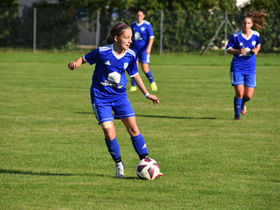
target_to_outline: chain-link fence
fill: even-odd
[[[123,21],[129,24],[136,19],[135,14],[128,10],[120,11],[116,9],[109,13],[102,11],[91,14],[85,9],[74,9],[40,8],[22,7],[20,8],[0,8],[0,47],[13,48],[55,49],[61,49],[70,50],[80,46],[93,48],[99,45],[105,40],[109,29],[115,23],[119,21]],[[239,11],[226,13],[223,11],[202,11],[188,12],[182,9],[174,11],[149,11],[146,15],[146,20],[152,23],[155,36],[155,41],[153,47],[153,53],[169,52],[205,51],[208,47],[211,49],[224,49],[227,40],[234,31],[240,30],[242,18]],[[260,31],[262,44],[262,51],[267,52],[278,52],[280,45],[280,11],[267,12],[266,20],[267,24],[264,30]]]

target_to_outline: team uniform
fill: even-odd
[[[149,42],[150,38],[154,38],[154,35],[152,27],[150,23],[150,22],[144,20],[142,23],[138,23],[135,21],[131,24],[131,28],[133,33],[133,41],[131,47],[131,48],[136,54],[136,60],[142,63],[146,63],[149,64],[150,62],[150,54],[147,54],[146,52]],[[149,69],[148,73],[145,73],[150,82],[152,86],[152,90],[156,92],[157,88],[152,75],[151,71]],[[132,86],[136,86],[136,84],[133,79],[131,80]]]
[[[135,51],[137,58],[141,63],[150,63],[150,54],[146,54],[146,51],[149,41],[150,38],[154,38],[153,30],[151,25],[150,22],[144,20],[143,22],[139,24],[135,21],[131,24],[131,28],[133,33],[133,42],[131,46],[131,49]]]
[[[256,87],[255,72],[256,74],[256,55],[250,51],[256,46],[260,45],[260,37],[258,32],[252,30],[251,32],[251,36],[247,38],[242,35],[242,31],[239,31],[233,34],[230,39],[226,47],[226,51],[232,48],[237,49],[245,48],[246,54],[244,55],[234,55],[231,64],[231,81],[233,86],[239,85],[243,85],[246,87]]]
[[[83,56],[83,59],[91,65],[96,64],[94,73],[92,78],[91,95],[91,99],[94,111],[97,119],[100,124],[106,121],[112,121],[113,119],[112,110],[115,114],[115,118],[117,119],[135,116],[135,114],[128,100],[126,92],[126,87],[127,81],[125,73],[125,70],[131,78],[139,73],[138,72],[135,57],[135,53],[129,49],[120,57],[115,54],[113,49],[113,45],[108,45],[103,47],[100,47]]]
[[[83,60],[91,65],[96,63],[93,77],[92,75],[91,96],[91,100],[94,112],[99,124],[108,121],[113,121],[113,118],[117,119],[121,119],[135,116],[133,109],[127,97],[126,90],[127,79],[125,73],[126,71],[130,77],[134,77],[138,72],[135,53],[129,48],[122,56],[118,56],[114,51],[113,44],[100,47],[83,56]],[[119,168],[124,169],[124,166],[121,160],[119,145],[116,138],[111,140],[105,138],[106,145],[112,157],[117,164],[115,177],[123,177],[123,172],[119,173]],[[144,138],[141,134],[131,137],[131,140],[135,150],[140,158],[146,157],[148,153]]]
[[[248,38],[243,35],[242,30],[235,33],[231,36],[229,41],[226,47],[226,50],[230,50],[231,48],[236,49],[240,49],[245,48],[245,55],[240,54],[234,55],[232,60],[230,69],[231,81],[232,86],[243,85],[245,87],[249,87],[256,88],[256,55],[251,50],[260,45],[260,36],[257,31],[251,30],[251,34]],[[240,113],[245,114],[246,110],[245,102],[250,100],[246,98],[240,98],[234,97],[234,103],[235,119],[240,119]]]

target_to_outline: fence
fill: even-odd
[[[108,31],[113,24],[119,21],[130,23],[135,20],[135,14],[129,10],[121,11],[116,9],[110,13],[106,11],[101,11],[91,14],[86,9],[77,9],[33,8],[26,7],[22,8],[0,8],[0,47],[17,48],[50,49],[64,49],[69,50],[73,49],[78,45],[88,46],[92,48],[102,44],[102,41],[106,38]],[[224,49],[227,40],[233,31],[240,30],[242,18],[239,11],[226,13],[223,11],[204,11],[188,12],[184,10],[168,11],[148,11],[145,18],[152,23],[155,36],[155,41],[153,47],[153,53],[174,52],[199,51],[205,51],[209,49]],[[266,18],[267,25],[265,29],[260,31],[262,43],[262,50],[266,52],[274,51],[278,52],[280,44],[280,11],[270,11]]]

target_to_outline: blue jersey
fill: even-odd
[[[147,21],[143,21],[143,22],[139,24],[136,21],[131,24],[131,26],[133,34],[133,42],[131,46],[131,48],[137,51],[141,51],[146,50],[147,46],[148,46],[149,40],[150,38],[154,38],[153,30],[151,24]]]
[[[127,81],[125,71],[127,71],[128,75],[132,77],[138,74],[138,71],[136,63],[135,54],[132,50],[128,49],[122,56],[117,56],[113,49],[113,45],[106,45],[106,46],[98,48],[83,56],[83,59],[91,65],[96,63],[94,73],[92,79],[91,94],[92,98],[92,102],[96,103],[101,102],[111,102],[119,99],[126,96],[126,85]]]
[[[234,71],[245,73],[243,74],[248,74],[255,73],[256,65],[256,55],[250,51],[258,45],[260,45],[260,36],[258,32],[256,31],[251,30],[251,36],[247,38],[242,34],[242,30],[235,33],[231,36],[229,41],[226,47],[226,51],[232,48],[236,49],[240,49],[244,47],[245,49],[246,54],[245,55],[237,54],[239,55],[234,55],[231,64],[231,72],[236,72]]]

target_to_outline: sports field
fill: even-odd
[[[73,73],[67,69],[67,62],[82,54],[74,53],[63,53],[0,52],[0,209],[280,209],[280,54],[259,54],[257,58],[257,86],[254,97],[247,105],[247,114],[239,121],[233,121],[233,99],[234,91],[230,84],[229,71],[231,56],[213,55],[202,56],[189,54],[167,55],[152,55],[151,68],[160,90],[156,93],[162,103],[156,107],[139,92],[127,93],[137,115],[137,122],[146,141],[151,158],[158,161],[164,176],[154,181],[139,180],[136,176],[135,169],[138,159],[125,128],[120,121],[115,121],[121,153],[126,169],[126,179],[114,179],[115,165],[107,151],[102,131],[98,125],[91,108],[89,92],[93,68],[86,64]],[[141,74],[148,88],[147,79]]]

